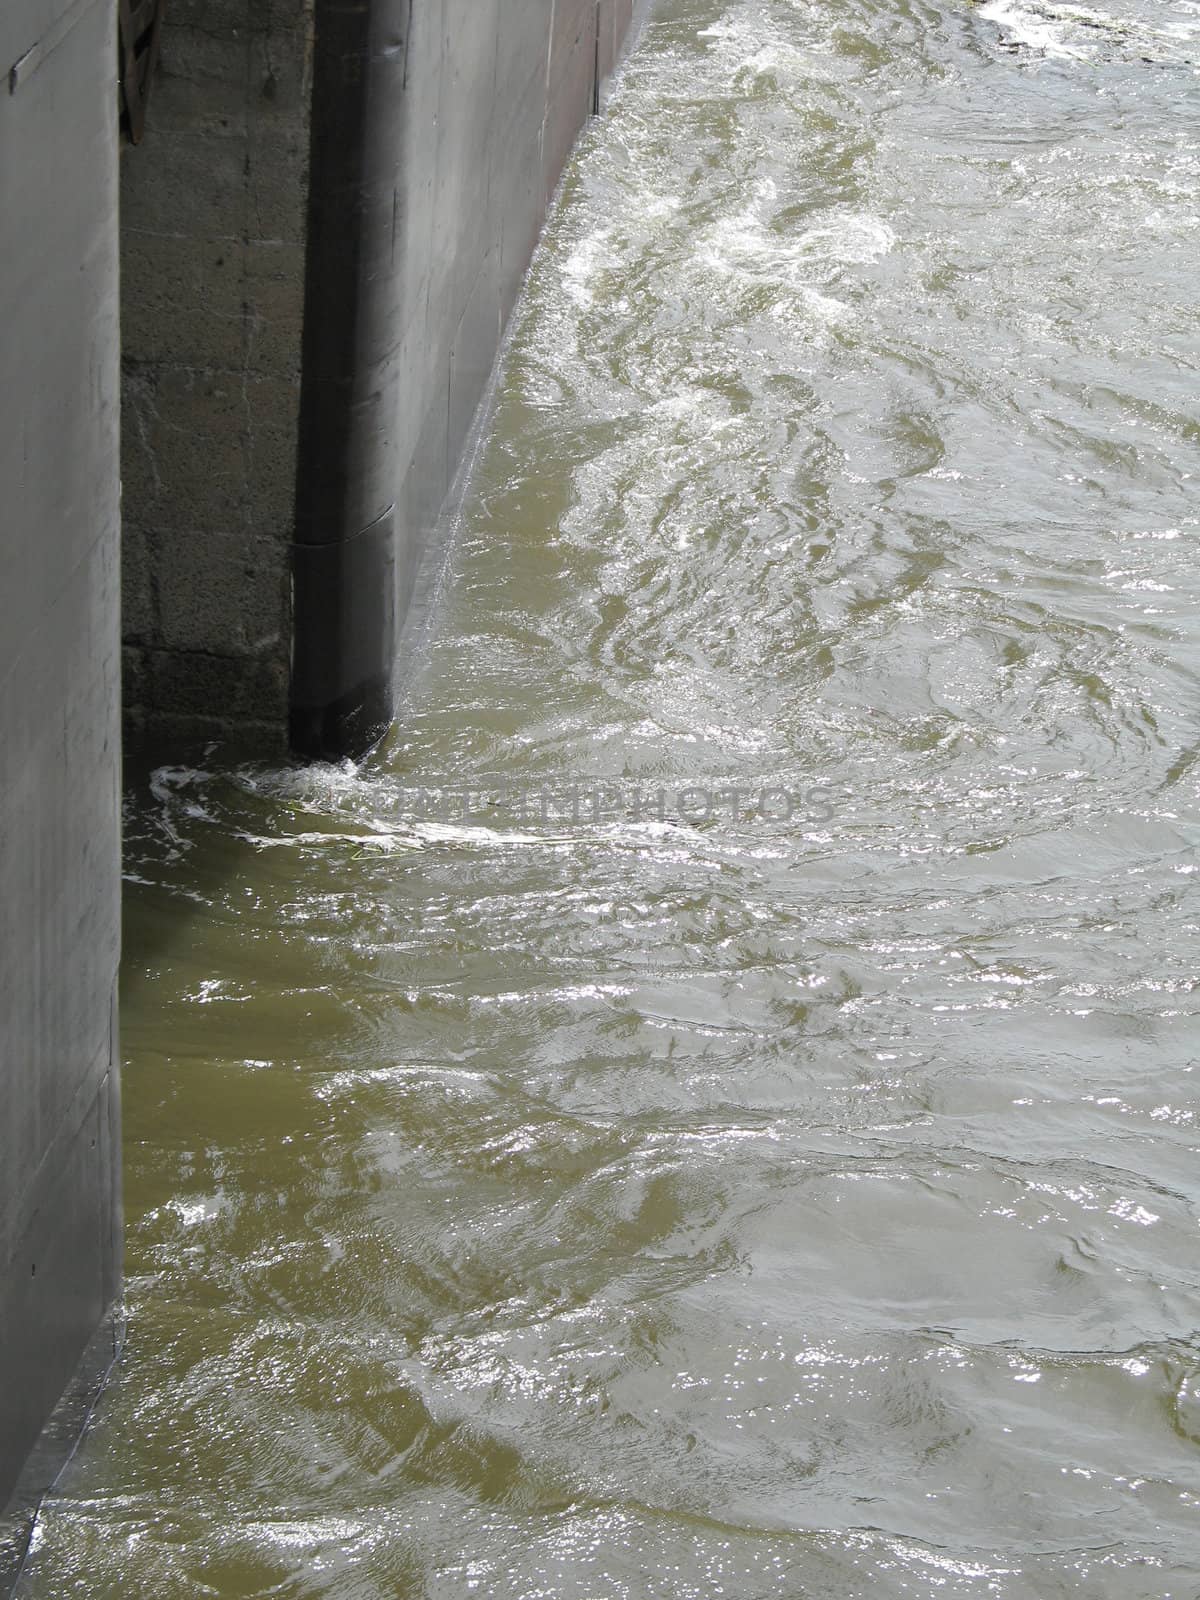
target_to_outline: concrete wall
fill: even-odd
[[[300,373],[313,0],[172,0],[167,8],[144,142],[124,152],[121,164],[125,705],[129,728],[173,745],[239,728],[249,744],[266,755],[285,738],[290,617],[288,555],[292,531]]]
[[[451,0],[421,7],[414,8],[400,191],[407,199],[396,310],[397,349],[385,377],[395,397],[394,431],[387,445],[392,467],[381,477],[374,513],[388,496],[399,502],[400,545],[397,577],[400,615],[407,605],[423,532],[435,521],[451,482],[554,191],[580,129],[595,108],[632,15],[632,0]]]
[[[359,755],[391,721],[396,648],[424,539],[445,498],[547,208],[575,137],[595,106],[631,19],[631,0],[375,0],[369,11],[318,0],[297,533],[291,735],[294,748],[308,756]]]
[[[119,1149],[117,1125],[116,982],[119,942],[117,146],[115,8],[104,0],[4,0],[0,17],[0,279],[0,864],[0,1490],[2,1506],[24,1458],[114,1294],[119,1278]]]
[[[264,754],[284,739],[292,623],[287,549],[297,518],[299,628],[293,704],[341,696],[352,704],[371,676],[384,716],[391,700],[377,680],[405,615],[423,537],[441,508],[561,169],[629,27],[633,0],[375,0],[364,9],[325,0],[171,0],[144,144],[123,159],[126,709],[132,724],[169,743],[234,731]],[[364,141],[370,168],[347,177],[329,157],[354,138]],[[337,186],[354,189],[361,216],[349,213]],[[302,296],[307,273],[308,340],[302,334]],[[313,10],[318,108],[313,122]],[[343,34],[361,27],[361,57]]]

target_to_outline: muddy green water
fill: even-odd
[[[125,999],[129,1346],[95,1429],[39,1523],[29,1597],[611,1600],[915,1600],[1181,1597],[1200,1593],[1200,1163],[1197,1156],[1197,755],[1200,751],[1199,8],[1193,0],[1111,0],[1113,8],[878,0],[660,0],[614,107],[588,135],[543,248],[404,714],[389,745],[358,770],[164,769],[135,786],[129,813]]]

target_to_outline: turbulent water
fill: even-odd
[[[578,156],[533,274],[410,701],[389,745],[357,770],[164,769],[136,787],[129,817],[125,999],[129,1348],[93,1433],[41,1517],[26,1579],[29,1596],[583,1600],[1194,1597],[1200,1589],[1200,1163],[1197,1159],[1197,780],[1200,768],[1199,4],[1113,0],[1114,11],[1012,0],[659,0],[617,96]]]

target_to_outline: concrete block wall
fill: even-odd
[[[0,1508],[12,1490],[18,1470],[117,1291],[120,1269],[119,1067],[116,1046],[116,983],[119,952],[119,395],[115,8],[103,0],[8,0],[0,9],[0,326],[0,965]]]
[[[311,471],[299,511],[310,523],[300,541],[333,548],[381,516],[395,519],[390,552],[346,557],[380,593],[381,632],[394,634],[406,612],[426,531],[436,523],[560,172],[630,26],[634,0],[373,0],[367,112],[386,159],[367,240],[345,240],[344,255],[363,247],[358,285],[326,291],[313,238],[322,198],[305,208],[310,170],[319,185],[320,155],[310,161],[313,36],[320,33],[324,0],[171,0],[144,143],[122,160],[126,707],[129,724],[167,745],[227,734],[267,755],[285,739],[292,622],[288,546],[295,525],[298,442]],[[325,465],[326,407],[313,438],[297,428],[305,370],[303,327],[305,270],[310,276],[310,319],[338,314],[331,302],[357,297],[336,333],[358,364],[349,382],[357,437]],[[346,460],[367,457],[355,488],[343,490]],[[355,348],[366,324],[388,331],[372,350]],[[353,635],[362,619],[361,593],[338,626]],[[323,556],[317,589],[327,589]]]
[[[251,748],[270,755],[285,738],[290,620],[289,550],[293,517],[305,247],[313,0],[172,0],[166,12],[143,144],[124,151],[121,164],[125,705],[127,726],[169,746],[239,731]]]

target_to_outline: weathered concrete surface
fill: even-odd
[[[238,729],[256,750],[269,754],[285,737],[290,620],[289,549],[292,532],[299,392],[313,0],[170,0],[144,142],[121,159],[125,692],[127,725],[171,744]]]
[[[117,1289],[120,1261],[116,976],[119,950],[118,332],[117,175],[114,8],[103,0],[5,0],[0,13],[0,210],[0,485],[0,1074],[0,1375],[0,1505]]]
[[[358,754],[391,720],[393,659],[425,538],[444,502],[554,189],[580,127],[595,108],[632,18],[632,0],[385,0],[351,20],[336,0],[317,0],[317,37],[297,534],[292,739],[308,755]]]

